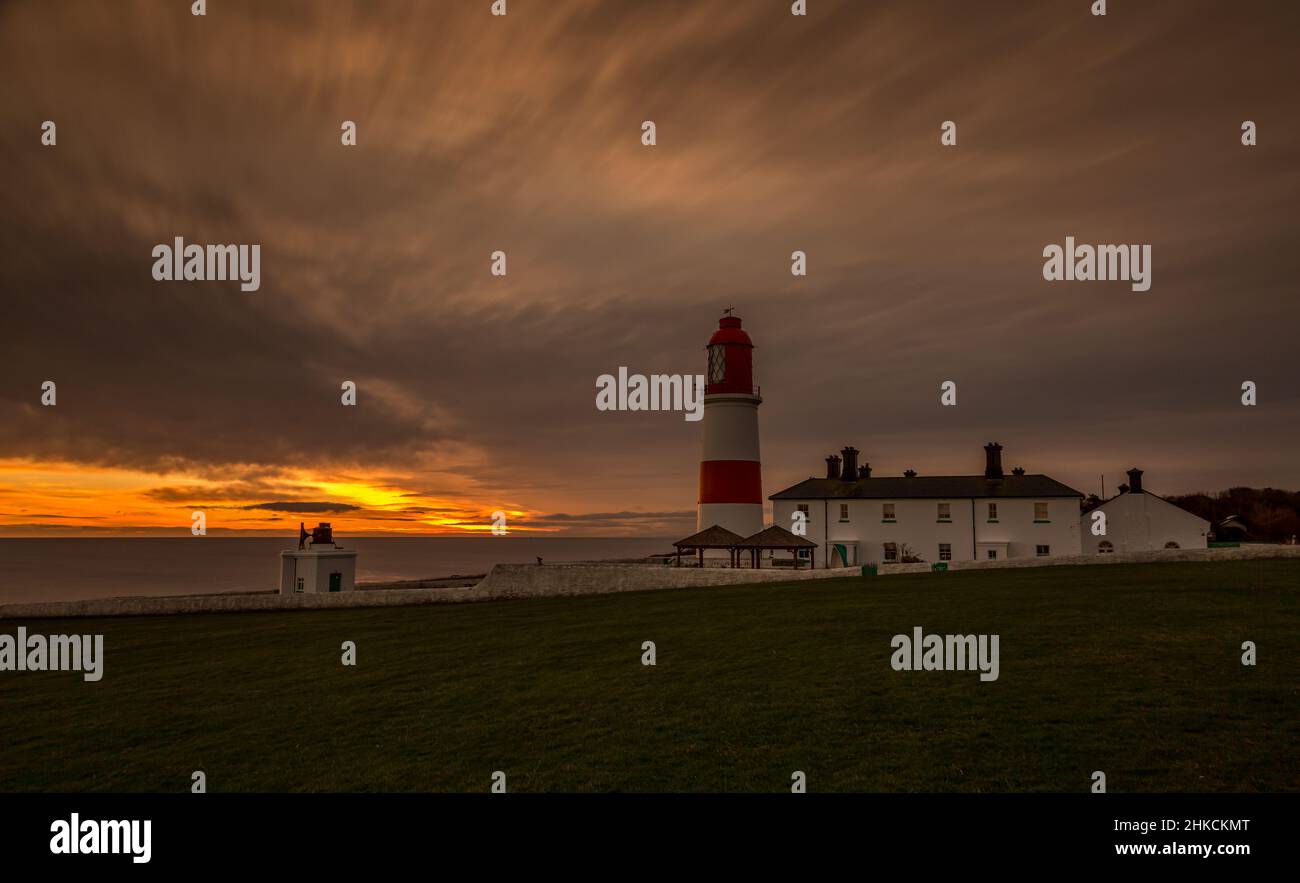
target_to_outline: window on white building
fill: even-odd
[[[1036,546],[1036,555],[1039,557],[1043,557],[1050,556],[1050,546],[1040,544]]]
[[[1035,502],[1034,507],[1034,522],[1049,522],[1049,517],[1048,502]]]
[[[939,522],[951,521],[951,503],[937,503],[937,517]]]
[[[987,519],[991,522],[998,522],[998,507],[997,503],[987,503]]]
[[[895,508],[896,504],[894,503],[882,503],[882,521],[892,522],[896,520]]]
[[[304,593],[304,577],[297,577],[296,582],[295,593]]]
[[[840,522],[849,522],[849,505],[846,503],[840,503]]]
[[[1101,541],[1098,546],[1098,550],[1099,554],[1108,554],[1113,553],[1114,549],[1113,544],[1109,541]]]
[[[994,549],[990,549],[986,551],[986,556],[989,560],[993,560],[997,558],[997,551]]]
[[[883,545],[884,553],[884,560],[887,562],[892,562],[897,561],[898,553],[897,544],[890,542]]]
[[[944,561],[949,561],[952,559],[951,544],[939,544],[939,560]]]

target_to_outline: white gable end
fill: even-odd
[[[1166,548],[1206,548],[1210,523],[1157,496],[1144,492],[1122,494],[1081,515],[1080,534],[1084,554],[1162,550]],[[1094,514],[1098,510],[1106,515],[1106,534],[1101,536],[1093,534]]]

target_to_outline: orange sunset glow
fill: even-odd
[[[0,460],[0,536],[53,536],[95,533],[129,535],[188,535],[194,511],[203,511],[209,534],[284,535],[296,532],[299,521],[326,520],[350,534],[445,535],[489,532],[494,511],[504,511],[513,533],[549,533],[556,528],[528,525],[528,517],[538,514],[513,506],[476,507],[462,500],[424,495],[394,484],[391,476],[371,477],[356,475],[324,480],[304,470],[285,470],[259,481],[254,495],[246,496],[235,483],[183,473],[159,475],[127,469],[89,468],[78,464]],[[277,494],[292,498],[282,502],[260,502],[269,494]]]

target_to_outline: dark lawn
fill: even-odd
[[[1300,562],[1260,561],[970,571],[525,601],[383,609],[0,623],[0,632],[105,633],[105,679],[89,684],[73,673],[0,673],[0,790],[187,791],[192,770],[205,770],[210,791],[487,790],[493,770],[505,770],[511,791],[775,791],[788,789],[792,770],[805,770],[811,791],[1087,791],[1092,770],[1105,770],[1110,791],[1300,791]],[[889,639],[918,625],[928,632],[999,633],[1001,678],[982,684],[976,672],[894,672]],[[1258,643],[1258,667],[1240,665],[1242,641]],[[339,664],[344,640],[358,644],[358,667]],[[641,665],[641,643],[657,642],[658,666]]]

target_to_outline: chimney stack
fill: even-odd
[[[985,477],[988,479],[1000,479],[1004,477],[1002,468],[1001,457],[1002,446],[995,442],[991,442],[985,445],[984,449],[986,453],[986,462]]]
[[[1130,479],[1129,484],[1130,492],[1134,493],[1138,493],[1142,492],[1142,480],[1143,470],[1135,467],[1126,471]]]
[[[1128,484],[1118,484],[1118,491],[1120,495],[1128,493],[1130,489]]]
[[[857,460],[858,450],[851,446],[846,446],[841,452],[843,458],[842,475],[843,480],[848,481],[854,481],[857,477]]]
[[[826,458],[827,470],[826,479],[838,479],[840,476],[840,456],[832,455]]]
[[[1012,473],[1015,476],[1021,476],[1025,475],[1025,469],[1022,467],[1016,466],[1018,467],[1013,468]]]
[[[871,468],[869,463],[859,466],[859,479],[869,479],[871,476]]]
[[[904,471],[904,477],[909,478],[914,478],[917,474],[915,470],[909,469]]]

